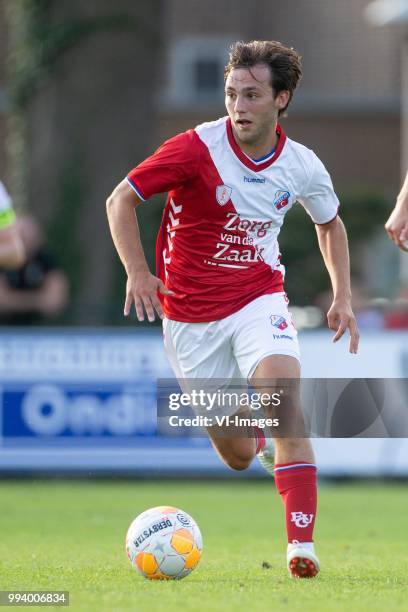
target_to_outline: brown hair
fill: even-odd
[[[265,64],[269,67],[271,75],[271,84],[275,98],[280,91],[289,91],[289,101],[285,108],[279,111],[279,116],[286,110],[293,96],[293,93],[302,76],[302,71],[301,56],[292,48],[285,47],[282,43],[275,41],[255,41],[246,42],[240,41],[233,44],[229,55],[229,61],[224,71],[224,80],[226,80],[230,72],[235,68],[250,68],[258,64]]]

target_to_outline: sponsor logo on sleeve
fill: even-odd
[[[279,211],[286,207],[289,203],[290,197],[290,192],[285,190],[278,190],[275,192],[274,201],[273,203],[276,210]]]
[[[220,185],[216,187],[216,198],[218,203],[222,206],[226,204],[230,199],[232,193],[232,189],[230,186],[226,185]]]

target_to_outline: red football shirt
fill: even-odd
[[[329,222],[337,213],[338,202],[326,170],[312,151],[286,138],[282,128],[278,126],[279,141],[274,156],[261,163],[254,162],[243,153],[235,141],[229,119],[223,118],[217,121],[204,124],[166,141],[157,151],[128,174],[127,180],[142,200],[146,200],[156,193],[169,192],[157,240],[156,255],[157,275],[176,295],[167,297],[159,293],[166,318],[188,322],[207,322],[223,318],[235,312],[261,295],[283,291],[284,268],[281,264],[277,238],[285,214],[298,199],[316,223]]]

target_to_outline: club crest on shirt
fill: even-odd
[[[232,192],[232,188],[227,185],[220,185],[216,187],[216,198],[218,203],[222,206],[226,204],[230,199]]]
[[[281,330],[285,330],[288,326],[288,325],[284,317],[280,315],[271,315],[270,318],[271,324],[275,327]]]
[[[275,193],[274,199],[273,203],[277,211],[279,211],[289,204],[290,194],[291,193],[285,190],[277,190]]]

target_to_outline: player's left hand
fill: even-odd
[[[359,342],[359,333],[357,323],[349,301],[334,300],[327,314],[328,325],[329,329],[336,331],[333,342],[337,342],[344,334],[348,328],[350,335],[349,350],[350,353],[357,353]]]
[[[408,219],[407,212],[399,208],[395,208],[389,218],[385,225],[385,228],[388,235],[401,250],[408,252]]]

